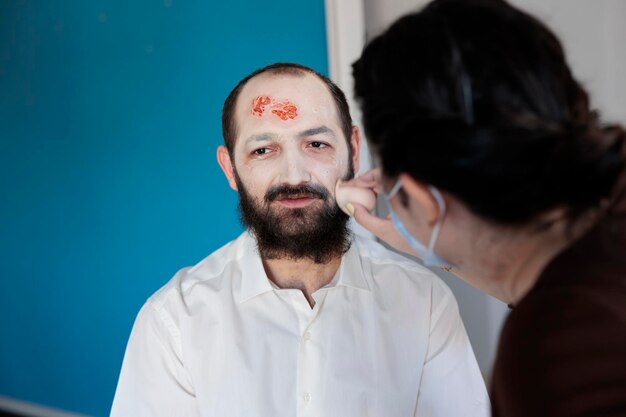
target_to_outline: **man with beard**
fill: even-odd
[[[305,66],[279,63],[257,70],[238,84],[225,101],[222,118],[225,146],[219,146],[217,157],[231,187],[239,193],[241,218],[248,231],[192,267],[181,270],[173,279],[147,301],[138,316],[129,341],[112,410],[111,416],[220,416],[224,417],[285,416],[416,416],[467,417],[488,415],[488,401],[483,381],[450,290],[428,270],[370,241],[351,237],[347,224],[348,218],[336,205],[333,191],[338,180],[351,178],[358,168],[360,141],[358,130],[353,127],[344,95],[330,80]]]

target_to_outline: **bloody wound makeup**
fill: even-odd
[[[279,103],[275,106],[274,105],[271,112],[283,120],[294,119],[297,115],[297,107],[293,104],[287,101]]]
[[[298,111],[298,107],[287,100],[278,101],[267,96],[260,96],[253,99],[252,110],[252,115],[262,117],[268,105],[271,113],[283,120],[294,119],[297,117]]]
[[[258,117],[262,116],[265,109],[265,106],[271,103],[271,99],[269,97],[265,96],[259,96],[253,100],[253,104],[252,111],[253,115],[260,116]]]

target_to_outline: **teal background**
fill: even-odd
[[[220,120],[222,101],[238,80],[256,68],[277,61],[296,61],[327,73],[325,26],[323,0],[223,1],[144,0],[74,1],[2,0],[0,8],[0,395],[95,416],[108,415],[125,347],[134,318],[143,302],[181,267],[193,264],[240,233],[235,194],[228,186],[215,160],[215,148],[222,142]]]

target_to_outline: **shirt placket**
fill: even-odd
[[[301,291],[294,291],[291,296],[291,302],[298,318],[300,330],[300,337],[298,349],[297,376],[297,415],[303,417],[319,415],[320,406],[319,389],[319,375],[321,367],[321,358],[322,350],[315,330],[317,326],[314,325],[323,305],[327,290],[323,289],[314,294],[316,305],[312,309]]]

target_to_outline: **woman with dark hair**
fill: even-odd
[[[352,186],[386,196],[391,215],[383,220],[370,214],[365,207],[352,200],[345,207],[359,223],[401,251],[421,257],[425,264],[446,267],[469,283],[513,306],[504,326],[492,377],[492,398],[494,416],[626,416],[626,135],[622,127],[602,125],[590,107],[587,93],[572,76],[558,38],[541,22],[500,0],[436,0],[419,12],[402,18],[369,44],[353,67],[356,95],[362,108],[366,134],[381,163],[382,172],[374,171],[338,187],[337,200]]]

